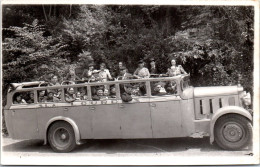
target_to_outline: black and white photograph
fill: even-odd
[[[222,165],[248,165],[259,164],[259,14],[259,1],[214,1],[188,1],[175,3],[166,1],[158,3],[126,2],[110,3],[102,1],[91,3],[37,1],[38,3],[20,3],[13,1],[7,1],[1,4],[1,104],[1,165]]]

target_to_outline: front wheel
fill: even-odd
[[[48,140],[50,144],[50,145],[55,152],[69,152],[73,150],[76,146],[75,137],[74,131],[72,127],[69,123],[65,122],[55,122],[50,128],[48,132]]]
[[[216,124],[214,128],[214,134],[216,143],[222,148],[224,149],[231,150],[238,150],[243,148],[247,146],[251,143],[252,139],[252,126],[249,120],[243,116],[232,114],[224,116],[223,116],[217,120]]]

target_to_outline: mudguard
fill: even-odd
[[[73,120],[70,118],[65,117],[61,116],[56,116],[58,117],[55,117],[49,120],[46,125],[44,134],[45,134],[44,140],[44,144],[47,144],[47,134],[48,136],[47,131],[48,129],[51,124],[56,121],[64,121],[70,124],[73,128],[75,135],[76,144],[79,145],[81,144],[80,139],[80,134],[79,129],[77,125],[74,120]]]
[[[253,120],[252,115],[249,113],[250,112],[241,107],[235,106],[227,106],[222,108],[221,108],[216,111],[213,115],[210,122],[210,143],[212,144],[214,140],[214,127],[216,122],[218,118],[226,114],[238,114],[243,116],[247,118],[251,121]]]

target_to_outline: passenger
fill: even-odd
[[[116,70],[116,75],[115,75],[117,78],[121,76],[122,76],[121,71],[124,67],[125,69],[125,67],[122,61],[121,60],[118,64],[118,66]]]
[[[181,65],[176,66],[178,65],[176,65],[176,60],[174,59],[171,60],[171,65],[172,65],[168,70],[168,72],[166,74],[170,77],[176,76],[182,74],[188,74],[186,72]]]
[[[50,78],[51,76],[50,81],[48,85],[49,86],[60,86],[60,83],[58,81],[58,76],[53,74],[51,74]]]
[[[151,58],[150,61],[150,70],[149,70],[151,75],[158,74],[158,72],[155,62],[154,58]]]
[[[141,59],[138,63],[138,68],[135,70],[134,75],[135,77],[139,79],[144,78],[149,78],[150,76],[149,70],[145,67],[144,68],[144,63]]]
[[[83,99],[81,95],[81,92],[77,92],[76,95],[76,100],[82,100]]]
[[[148,69],[144,67],[144,63],[141,59],[138,63],[138,67],[134,73],[134,76],[139,79],[145,78],[149,78],[150,76],[149,70]],[[146,87],[144,83],[140,83],[138,84],[139,86],[139,90],[140,88],[141,95],[145,95],[146,93]]]
[[[65,101],[68,102],[72,102],[76,100],[76,96],[74,90],[74,88],[69,88],[68,87],[67,92],[65,96]]]
[[[155,84],[152,91],[152,95],[156,95],[159,96],[167,94],[166,93],[165,87],[164,89],[165,83],[163,82],[159,82]]]
[[[14,103],[15,104],[27,104],[25,100],[23,99],[22,98],[22,94],[18,93],[17,94],[15,98]]]
[[[54,92],[53,91],[49,91],[46,99],[47,102],[59,102],[59,99],[55,97],[54,96]]]
[[[51,74],[51,79],[48,85],[49,86],[60,86],[60,83],[58,81],[58,76],[53,74]],[[52,89],[54,90],[50,90],[54,93],[54,97],[59,98],[60,98],[61,94],[61,89]]]
[[[177,86],[176,82],[172,81],[171,81],[167,83],[166,86],[166,90],[167,94],[176,94],[177,92]]]
[[[104,89],[103,95],[102,99],[108,99],[109,95],[109,90],[108,89]]]
[[[30,92],[29,96],[29,100],[27,100],[28,105],[29,104],[34,103],[34,92]]]
[[[118,78],[120,79],[125,80],[133,78],[133,75],[127,72],[128,71],[126,67],[122,67],[120,73],[121,71],[121,77]]]
[[[103,89],[99,88],[97,91],[97,95],[100,97],[104,95],[103,93]]]
[[[100,64],[100,68],[99,77],[100,77],[102,82],[106,82],[108,79],[111,80],[113,79],[111,75],[110,74],[109,70],[107,69],[106,68],[105,64],[103,63]]]
[[[69,67],[68,72],[65,78],[65,79],[69,81],[73,81],[75,83],[76,80],[81,80],[79,76],[77,76],[75,71],[76,65],[77,64],[71,64]]]
[[[133,101],[132,100],[132,96],[131,95],[133,86],[129,84],[125,84],[124,88],[125,86],[125,91],[121,93],[121,97],[122,101],[127,102]]]
[[[39,93],[38,100],[40,103],[45,102],[47,101],[47,97],[44,95],[46,95],[46,91],[45,90],[41,90]]]
[[[110,87],[110,97],[112,98],[116,98],[116,90],[115,86],[111,86],[113,87]]]
[[[100,82],[101,80],[99,76],[99,70],[93,70],[91,78],[88,80],[91,82]]]
[[[94,68],[94,64],[92,63],[90,63],[88,67],[88,69],[86,69],[83,71],[82,78],[83,80],[87,80],[91,78],[93,74]]]
[[[81,88],[80,91],[81,100],[87,100],[88,98],[87,92],[85,88]]]

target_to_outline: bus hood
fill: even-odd
[[[198,87],[194,88],[194,97],[199,97],[214,96],[231,95],[238,94],[238,92],[243,91],[243,88],[238,86],[214,86],[210,87]]]

